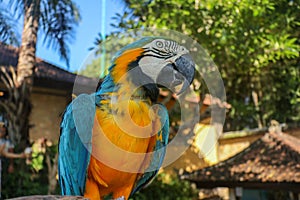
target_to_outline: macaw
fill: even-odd
[[[172,40],[162,37],[145,37],[122,48],[114,57],[108,74],[93,94],[81,94],[70,103],[65,110],[61,124],[61,132],[59,142],[59,156],[58,165],[59,181],[63,195],[75,195],[84,196],[91,199],[104,199],[108,197],[115,199],[127,199],[136,192],[147,185],[156,175],[163,162],[169,135],[169,119],[167,109],[157,102],[160,87],[166,87],[178,94],[184,92],[189,86],[193,80],[195,69],[195,64],[188,50],[183,46]]]

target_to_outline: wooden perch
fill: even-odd
[[[87,200],[89,199],[79,196],[69,196],[53,195],[35,195],[33,196],[27,196],[15,198],[10,199],[13,200],[58,200],[56,199],[65,200]]]

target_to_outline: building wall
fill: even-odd
[[[191,171],[206,167],[215,163],[211,163],[209,157],[211,156],[210,153],[213,152],[215,142],[210,141],[203,143],[207,145],[204,149],[202,144],[200,139],[207,139],[205,138],[198,138],[199,142],[197,139],[197,134],[202,135],[200,134],[205,134],[208,136],[213,133],[208,131],[204,129],[199,129],[199,133],[197,133],[194,141],[192,145],[185,151],[183,153],[179,158],[169,165],[164,168],[165,171],[169,173],[181,171],[182,170],[187,171]],[[264,133],[255,134],[247,136],[231,138],[221,139],[218,140],[217,150],[218,152],[218,162],[225,160],[233,156],[242,151],[259,138],[263,137]],[[296,129],[291,129],[286,132],[300,139],[300,128]],[[211,149],[208,147],[211,146]],[[204,150],[206,151],[203,153]]]
[[[167,171],[172,171],[173,168],[176,171],[182,169],[187,171],[191,171],[206,167],[227,159],[231,157],[240,152],[246,148],[252,143],[263,136],[263,134],[259,134],[250,136],[233,138],[229,139],[219,139],[218,141],[213,138],[217,138],[213,131],[208,131],[208,129],[195,128],[196,135],[192,146],[186,150],[180,158],[166,168],[164,169]],[[209,128],[214,128],[210,125],[203,125]],[[215,157],[217,155],[217,161],[213,161]],[[206,137],[197,137],[202,135]]]
[[[208,165],[203,158],[197,151],[197,150],[191,147],[192,148],[189,148],[185,151],[183,153],[179,158],[172,163],[171,163],[163,169],[165,172],[170,173],[174,173],[176,174],[185,171],[192,172],[190,171],[196,170],[200,168],[207,167]]]
[[[222,161],[227,159],[235,155],[240,152],[246,148],[252,143],[263,136],[263,134],[259,134],[257,135],[242,137],[227,139],[220,139],[219,142],[219,146],[218,153],[219,161]]]
[[[59,137],[60,128],[61,116],[67,104],[67,100],[66,96],[59,95],[43,92],[35,92],[31,95],[33,107],[32,112],[30,118],[30,124],[34,126],[30,130],[30,140],[33,141],[43,137],[48,139],[54,142],[57,142]]]

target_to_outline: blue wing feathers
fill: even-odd
[[[61,125],[61,133],[59,145],[59,159],[58,168],[60,180],[59,180],[62,190],[62,195],[83,195],[85,189],[86,173],[90,158],[91,146],[92,129],[94,120],[95,110],[95,104],[93,96],[84,94],[79,96],[66,108]]]
[[[84,94],[80,95],[66,108],[61,125],[61,133],[59,145],[59,157],[58,164],[59,180],[62,190],[62,195],[84,195],[87,171],[90,159],[92,132],[94,121],[96,105],[100,107],[99,103],[102,98],[102,94],[116,89],[110,76],[107,76],[104,81],[98,89],[95,94],[90,95]],[[169,132],[169,118],[167,109],[162,105],[160,105],[157,113],[160,117],[160,122],[163,126],[157,135],[162,139],[157,139],[149,165],[145,172],[137,181],[134,188],[131,193],[132,195],[149,184],[155,177],[163,162],[166,151],[166,146],[168,142]]]

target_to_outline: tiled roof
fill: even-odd
[[[64,86],[68,87],[72,86],[75,80],[79,82],[80,84],[88,87],[92,87],[92,88],[97,86],[97,80],[79,75],[74,74],[58,67],[39,58],[36,58],[35,81],[37,80],[37,84],[38,82],[39,84],[42,79],[44,84],[46,80],[47,81],[51,81],[52,82],[54,87],[59,81],[61,87],[65,85],[63,84],[67,84]],[[18,48],[17,48],[0,43],[0,65],[17,67],[18,56],[18,52],[19,52]]]
[[[215,165],[205,168],[183,175],[181,178],[194,182],[199,186],[206,186],[210,185],[215,187],[222,186],[239,185],[239,183],[271,183],[276,184],[280,183],[299,184],[300,187],[300,140],[285,133],[266,133],[263,137],[255,141],[246,149],[234,156]]]

